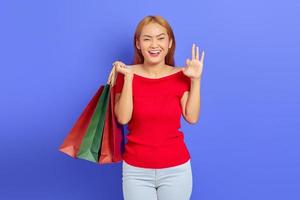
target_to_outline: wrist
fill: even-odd
[[[201,81],[201,77],[197,78],[190,78],[192,82],[197,82]]]
[[[124,79],[129,79],[129,80],[133,79],[133,74],[131,73],[128,73],[124,74]]]

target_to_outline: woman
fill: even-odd
[[[167,21],[160,16],[147,16],[138,24],[134,37],[135,56],[133,65],[126,65],[118,60],[114,64],[117,74],[114,90],[115,98],[115,115],[119,123],[124,125],[128,123],[128,128],[127,141],[123,157],[122,174],[122,179],[123,195],[125,200],[189,200],[192,192],[192,173],[190,161],[190,154],[184,142],[184,134],[179,130],[181,113],[188,123],[193,124],[198,121],[200,106],[200,84],[204,55],[204,51],[199,61],[199,48],[193,44],[192,49],[192,60],[186,59],[187,67],[174,67],[175,38],[172,30]]]

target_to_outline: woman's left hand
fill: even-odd
[[[188,59],[186,60],[186,64],[187,66],[182,68],[183,73],[187,76],[192,79],[201,79],[202,72],[203,68],[204,55],[204,51],[202,51],[201,61],[200,59],[199,61],[199,47],[197,46],[195,52],[195,44],[193,44],[192,49],[192,60]]]

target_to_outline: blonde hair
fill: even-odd
[[[149,15],[145,17],[138,23],[134,36],[134,42],[133,40],[134,46],[134,59],[133,64],[140,64],[144,62],[144,58],[141,52],[136,46],[136,40],[139,40],[141,33],[142,30],[144,26],[149,24],[152,23],[157,23],[165,28],[166,28],[169,39],[172,40],[172,45],[169,49],[168,53],[165,58],[165,63],[168,65],[173,66],[175,65],[174,58],[174,54],[176,45],[175,40],[174,34],[172,29],[168,22],[161,16],[155,15],[156,16],[150,15]]]

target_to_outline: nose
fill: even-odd
[[[157,49],[158,47],[158,45],[154,42],[153,41],[150,45],[150,48],[153,49]]]
[[[158,47],[157,44],[156,40],[152,40],[150,46],[151,47]]]

